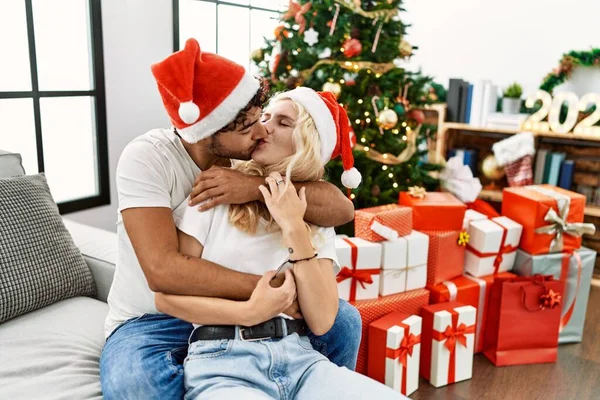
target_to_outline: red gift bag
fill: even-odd
[[[562,296],[564,292],[564,281],[557,281],[551,276],[537,275],[530,277],[496,278],[492,286],[491,297],[489,301],[484,342],[484,355],[497,366],[543,363],[555,362],[557,357],[557,350],[562,304]]]

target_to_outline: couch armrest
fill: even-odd
[[[97,288],[97,298],[106,303],[114,275],[117,256],[117,237],[116,233],[104,230],[63,218],[63,222],[73,238],[75,244],[79,249],[91,271]]]

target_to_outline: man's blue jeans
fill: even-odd
[[[187,355],[189,337],[192,331],[191,324],[163,314],[149,314],[128,321],[119,326],[106,341],[100,360],[100,376],[104,399],[183,399],[185,391],[183,377],[183,362]],[[355,369],[361,335],[361,320],[358,311],[345,301],[340,300],[338,315],[332,328],[328,333],[322,336],[309,335],[312,346],[339,366]]]

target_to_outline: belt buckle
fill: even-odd
[[[273,338],[271,336],[255,338],[250,339],[246,339],[244,336],[244,332],[245,332],[247,328],[241,328],[240,326],[239,331],[239,336],[241,341],[246,342],[251,342],[269,339]]]

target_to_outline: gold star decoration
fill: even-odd
[[[460,246],[466,246],[469,242],[470,236],[466,231],[462,231],[459,235],[458,244]]]

